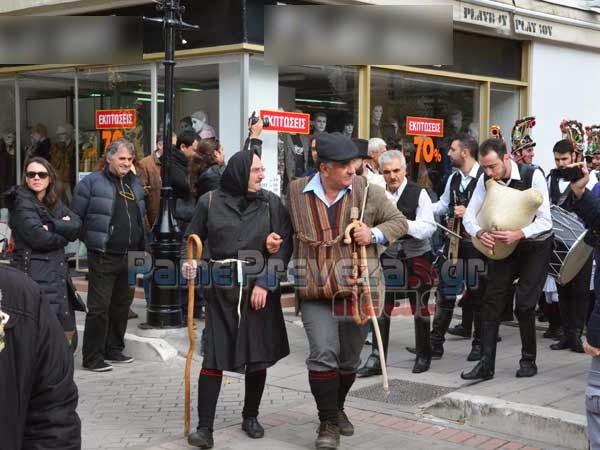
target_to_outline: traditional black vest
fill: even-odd
[[[569,211],[572,211],[573,196],[571,195],[572,191],[569,183],[563,194],[561,194],[559,186],[559,178],[556,174],[555,168],[550,173],[548,177],[550,181],[549,191],[549,195],[551,204],[557,205]]]
[[[460,189],[462,177],[459,171],[453,174],[449,186],[450,190],[449,195],[450,200],[448,208],[448,214],[451,218],[454,214],[454,207],[458,205],[463,206],[467,206],[472,196],[472,194],[477,184],[478,179],[484,173],[481,165],[478,170],[475,178],[471,180],[465,189],[461,193]]]
[[[507,186],[521,191],[526,190],[532,187],[532,180],[535,170],[540,169],[537,165],[531,164],[517,164],[520,176],[520,180],[511,179]],[[485,186],[485,182],[491,178],[484,174],[484,188]]]
[[[416,220],[416,212],[418,207],[418,203],[420,194],[422,188],[412,181],[407,179],[407,184],[404,189],[397,203],[397,207],[404,215],[408,220]]]

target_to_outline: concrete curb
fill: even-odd
[[[575,450],[585,450],[589,449],[586,431],[586,417],[581,415],[546,407],[517,403],[489,397],[453,392],[420,406],[422,415],[428,415],[492,431],[508,434],[530,440],[535,440],[556,446],[560,446]]]
[[[137,360],[159,362],[164,362],[175,358],[178,354],[177,350],[165,340],[159,338],[138,336],[130,333],[126,333],[124,338],[125,340],[126,354],[133,357]],[[80,345],[83,341],[84,326],[77,326],[79,337],[80,335]]]

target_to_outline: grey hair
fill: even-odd
[[[383,139],[375,137],[368,140],[368,151],[370,152],[374,151],[378,151],[381,146],[383,145],[387,145],[385,141]]]
[[[378,162],[380,168],[383,164],[390,163],[394,158],[400,160],[401,168],[406,168],[406,161],[404,156],[402,152],[398,150],[388,150],[380,155]]]
[[[105,153],[106,159],[112,159],[117,152],[121,146],[125,147],[132,156],[135,156],[135,150],[134,146],[132,142],[125,138],[120,138],[110,143]]]

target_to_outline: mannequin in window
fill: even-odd
[[[48,136],[47,127],[40,123],[39,123],[32,127],[30,134],[30,144],[26,150],[26,158],[34,157],[36,156],[44,158],[49,161],[51,160],[51,144]]]
[[[0,194],[9,187],[16,184],[16,146],[15,131],[4,131],[0,137]]]
[[[322,112],[317,112],[313,117],[313,136],[326,132],[327,122],[327,117],[326,113]]]
[[[308,136],[303,134],[298,134],[280,133],[280,137],[283,143],[285,159],[285,165],[284,176],[282,179],[282,193],[287,193],[287,186],[289,182],[298,177],[303,177],[306,172],[310,167],[309,162],[310,141]],[[295,113],[303,113],[299,110],[296,110]],[[326,115],[325,117],[325,125],[326,123]]]
[[[74,185],[75,177],[75,166],[74,155],[75,149],[73,137],[73,126],[67,123],[57,126],[56,133],[57,142],[52,145],[51,158],[51,162],[56,172],[56,191],[58,195],[65,204],[70,204],[71,196],[71,190]]]
[[[342,134],[350,139],[354,138],[353,137],[355,127],[353,122],[351,118],[347,118],[345,122],[342,130]]]
[[[200,136],[201,132],[205,136],[209,136],[212,132],[212,137],[215,137],[216,135],[214,128],[208,124],[208,117],[205,111],[199,110],[191,114],[191,118],[192,126],[194,130]],[[208,137],[200,137],[200,139],[206,138]]]
[[[371,115],[370,134],[370,138],[378,137],[383,139],[387,137],[384,127],[383,118],[383,106],[379,104],[374,106]]]

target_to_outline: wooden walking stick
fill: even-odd
[[[348,244],[352,243],[353,247],[352,260],[353,264],[352,277],[353,281],[352,292],[353,297],[352,302],[352,311],[355,322],[360,325],[364,325],[370,318],[371,320],[377,341],[377,346],[379,351],[382,374],[383,388],[386,393],[389,392],[389,387],[385,355],[379,326],[373,305],[370,289],[368,262],[366,246],[360,245],[360,264],[358,261],[357,245],[350,233],[364,225],[358,218],[359,216],[357,207],[352,207],[350,212],[352,223],[345,228],[344,239],[344,243]],[[358,285],[361,284],[361,296],[365,303],[362,306],[368,315],[363,318],[360,315],[361,306],[358,294]]]
[[[190,398],[191,394],[190,379],[190,374],[192,359],[195,349],[195,336],[193,322],[194,317],[195,285],[194,279],[188,280],[188,306],[187,324],[189,343],[189,347],[186,359],[185,372],[184,378],[185,390],[184,437],[188,437],[190,426]],[[194,245],[199,259],[202,256],[203,246],[201,239],[195,234],[191,234],[187,240],[187,257],[189,264],[194,258]]]

